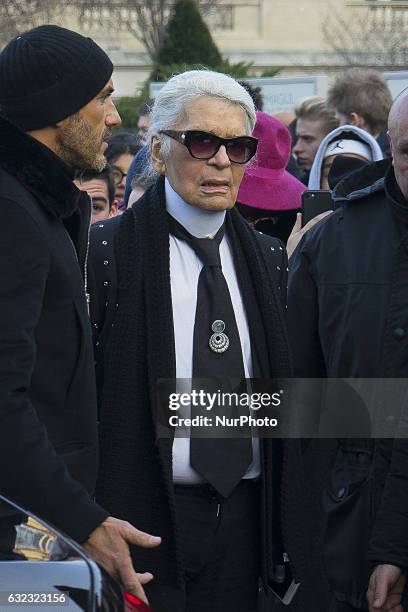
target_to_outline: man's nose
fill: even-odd
[[[225,145],[221,145],[219,149],[215,155],[211,158],[208,161],[215,164],[216,165],[222,167],[229,166],[231,163],[227,154],[227,153]]]
[[[121,117],[120,116],[113,101],[110,101],[111,105],[107,112],[105,120],[105,123],[107,127],[120,127],[122,123]]]

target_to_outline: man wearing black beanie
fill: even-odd
[[[142,584],[151,579],[149,574],[138,576],[131,565],[128,543],[149,547],[158,545],[159,539],[139,531],[127,523],[112,517],[92,500],[97,472],[97,420],[92,348],[86,300],[88,241],[91,210],[89,197],[73,185],[74,170],[102,170],[105,164],[103,153],[112,127],[120,125],[120,118],[112,101],[112,62],[94,41],[69,30],[47,24],[22,34],[10,41],[0,55],[0,292],[0,492],[51,523],[84,545],[109,572],[118,576],[127,590],[144,598]],[[0,536],[5,527],[0,506]]]

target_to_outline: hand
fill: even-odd
[[[321,213],[309,221],[303,228],[301,227],[302,217],[301,213],[297,213],[296,221],[293,227],[290,235],[288,239],[286,247],[288,258],[289,259],[293,253],[301,239],[304,234],[308,231],[321,220],[333,212],[333,209],[325,212]]]
[[[369,606],[369,612],[403,612],[401,601],[406,579],[404,575],[402,575],[399,567],[389,564],[377,565],[370,578],[367,594],[367,598]]]
[[[160,545],[161,539],[138,530],[129,523],[109,516],[99,527],[94,530],[83,545],[93,558],[105,568],[107,572],[120,581],[125,590],[148,604],[146,596],[142,585],[150,582],[154,577],[149,573],[138,574],[134,570],[129,550],[129,544],[150,548]]]

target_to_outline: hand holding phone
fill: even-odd
[[[309,191],[305,191],[302,195],[301,212],[302,210],[302,227],[306,225],[311,219],[324,212],[333,210],[334,206],[330,191],[326,190],[311,190]]]

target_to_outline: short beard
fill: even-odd
[[[79,170],[93,170],[99,172],[103,170],[107,162],[105,157],[101,152],[101,145],[104,139],[110,137],[110,131],[106,130],[101,136],[101,140],[97,138],[95,132],[86,120],[81,117],[79,113],[76,113],[69,117],[67,123],[61,131],[59,148],[57,153],[62,160],[68,165]]]

